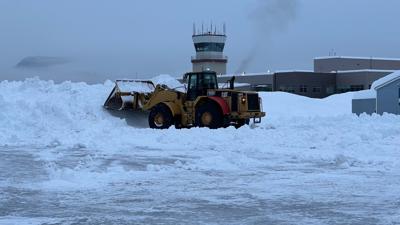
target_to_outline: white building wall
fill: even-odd
[[[201,62],[197,63],[193,63],[193,72],[203,72],[201,71],[209,70],[213,71],[217,73],[217,75],[226,74],[227,66],[226,68],[226,63],[210,62]]]
[[[377,90],[377,113],[379,114],[388,113],[400,115],[400,100],[399,96],[400,92],[400,79],[399,81],[388,84],[386,86],[382,87]]]

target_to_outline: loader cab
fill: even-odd
[[[216,73],[215,72],[207,71],[208,72],[189,73],[185,74],[184,79],[187,83],[188,84],[187,95],[187,100],[192,101],[194,101],[197,97],[201,96],[205,96],[207,95],[207,91],[211,89],[218,89],[218,85]]]

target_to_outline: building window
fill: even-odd
[[[289,86],[286,91],[290,93],[295,93],[295,87],[291,86]]]
[[[337,93],[342,93],[349,92],[350,91],[350,87],[348,86],[341,86],[337,87]]]
[[[359,91],[364,90],[364,85],[351,85],[350,87],[350,91]]]
[[[321,91],[321,87],[313,87],[313,92],[316,93],[320,93]]]
[[[327,87],[326,89],[326,93],[329,94],[333,94],[335,90],[335,88],[333,87]]]
[[[295,87],[293,86],[287,86],[289,87],[284,86],[280,86],[279,89],[279,91],[291,93],[295,93]]]
[[[302,93],[306,93],[307,91],[307,85],[300,85],[300,92]]]

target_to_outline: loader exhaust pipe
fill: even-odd
[[[236,77],[234,75],[229,81],[230,89],[233,90],[234,89],[234,85]]]

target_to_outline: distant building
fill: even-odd
[[[192,40],[193,38],[194,46],[196,51],[196,55],[192,57],[191,61],[193,66],[193,72],[199,72],[207,70],[215,71],[218,75],[226,74],[228,58],[223,55],[226,39],[225,28],[224,24],[223,32],[219,32],[216,28],[212,26],[206,30],[202,27],[201,31],[197,31],[194,25]]]
[[[350,57],[324,57],[314,59],[314,64],[315,71],[280,71],[273,73],[253,73],[236,75],[236,82],[250,84],[248,90],[261,91],[281,91],[288,92],[313,98],[323,98],[338,93],[343,93],[353,91],[367,90],[371,87],[373,82],[392,73],[397,70],[400,70],[400,60],[396,59],[384,59],[370,58],[372,63],[368,67],[365,61],[366,58]],[[234,75],[224,75],[219,77],[220,82],[226,82]]]
[[[394,72],[396,70],[381,70],[367,69],[362,70],[356,70],[340,71],[336,72],[336,93],[343,93],[351,91],[357,91],[370,89],[373,82],[385,76]],[[400,64],[398,68],[400,70]]]
[[[320,72],[324,73],[345,71],[360,70],[371,70],[369,71],[378,70],[398,70],[400,67],[400,59],[388,58],[358,57],[336,56],[331,56],[327,57],[319,57],[314,59],[314,72]]]
[[[323,98],[335,93],[336,77],[336,73],[315,73],[311,71],[279,71],[281,72],[271,73],[245,74],[236,76],[235,81],[239,83],[246,83],[250,85],[248,90],[259,91],[282,91],[314,98]],[[218,77],[220,83],[228,82],[228,80],[234,75],[225,75]]]
[[[355,113],[358,115],[365,113],[369,114],[376,113],[380,114],[387,113],[395,114],[400,115],[400,71],[397,71],[378,80],[374,82],[370,90],[363,91],[355,94],[352,104],[353,113]]]

